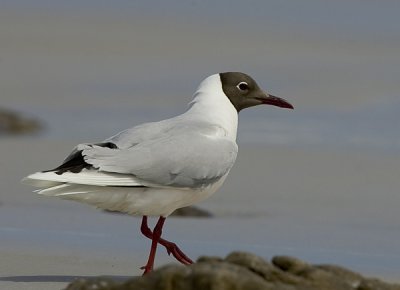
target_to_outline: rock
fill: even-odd
[[[11,135],[27,134],[31,133],[35,133],[41,130],[43,127],[42,123],[37,120],[32,119],[15,112],[6,110],[4,109],[0,109],[0,135],[10,134]]]
[[[178,217],[212,217],[213,215],[207,211],[194,206],[189,206],[187,207],[179,208],[172,213],[171,216]]]
[[[197,262],[213,263],[214,262],[223,262],[224,260],[225,259],[220,257],[214,256],[203,256],[198,258]]]
[[[225,261],[239,265],[248,269],[256,273],[262,277],[269,282],[283,281],[286,283],[295,283],[299,280],[297,278],[289,273],[286,273],[272,264],[266,261],[262,258],[253,254],[244,252],[233,252],[225,258]]]
[[[136,277],[122,283],[113,282],[106,278],[100,278],[74,281],[65,290],[87,290],[91,289],[106,290],[133,290],[137,289],[168,290],[267,290],[363,290],[400,290],[400,285],[386,283],[376,279],[366,278],[359,274],[339,266],[331,265],[312,265],[296,258],[285,256],[278,256],[273,258],[271,263],[251,253],[239,252],[233,252],[224,258],[214,257],[202,257],[194,264],[189,266],[173,265],[168,265],[160,268],[143,277]]]
[[[287,256],[277,256],[272,259],[273,266],[274,265],[283,271],[297,275],[309,269],[310,265],[307,263],[299,259],[293,257]]]
[[[224,262],[199,262],[189,267],[173,265],[166,266],[159,269],[142,278],[135,278],[120,285],[121,288],[115,288],[116,290],[139,289],[170,290],[184,290],[199,289],[222,290],[238,289],[258,290],[267,289],[268,284],[261,277],[245,268],[237,265]]]
[[[66,289],[71,290],[108,290],[117,285],[118,284],[111,279],[106,277],[99,277],[97,278],[80,278],[70,283]]]

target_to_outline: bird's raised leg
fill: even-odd
[[[172,254],[177,260],[183,264],[188,265],[193,263],[193,261],[183,253],[175,243],[166,240],[162,238],[160,238],[158,242],[158,243],[162,245],[166,248],[168,255]],[[141,226],[141,231],[143,235],[150,239],[153,239],[153,233],[150,229],[147,224],[147,216],[143,216]]]
[[[160,217],[155,227],[154,228],[152,235],[152,241],[151,248],[148,260],[146,265],[140,268],[145,270],[144,271],[143,275],[144,275],[152,271],[153,268],[157,245],[159,242],[162,232],[163,225],[165,221],[166,218],[162,217]]]

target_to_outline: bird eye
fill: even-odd
[[[240,82],[237,86],[238,89],[242,91],[245,91],[249,89],[249,87],[247,83],[245,82]]]

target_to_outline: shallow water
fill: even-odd
[[[101,140],[121,130],[139,123],[163,119],[183,112],[200,80],[211,73],[232,70],[248,72],[269,92],[286,98],[295,105],[294,111],[263,107],[243,111],[240,116],[238,160],[223,188],[201,206],[215,213],[217,218],[208,220],[172,219],[166,223],[166,236],[175,239],[192,256],[225,254],[232,250],[252,251],[266,257],[281,254],[294,255],[314,263],[337,263],[367,274],[399,281],[400,274],[398,194],[400,161],[399,113],[400,39],[399,1],[322,1],[306,0],[297,5],[291,1],[254,1],[243,10],[242,2],[222,1],[217,3],[169,1],[168,5],[121,1],[112,4],[76,1],[60,2],[36,1],[34,6],[28,1],[0,1],[0,68],[1,106],[22,111],[46,121],[47,129],[36,137],[4,138],[0,141],[1,162],[0,173],[0,250],[3,258],[0,262],[0,286],[20,290],[22,285],[35,289],[53,289],[64,284],[74,276],[113,275],[120,277],[135,275],[146,257],[149,242],[138,235],[139,219],[105,214],[78,204],[36,196],[18,181],[32,171],[55,167],[76,143]],[[162,251],[157,258],[158,265],[171,261]]]
[[[112,5],[96,4],[91,1],[70,1],[66,4],[35,0],[35,7],[28,1],[1,1],[0,17],[1,68],[0,83],[2,89],[1,106],[17,109],[42,118],[50,129],[44,136],[50,138],[75,138],[89,140],[106,138],[115,132],[142,122],[163,119],[184,111],[197,85],[206,75],[227,70],[238,70],[250,73],[263,88],[272,93],[286,98],[295,105],[295,112],[273,108],[258,108],[242,112],[238,142],[324,148],[359,149],[400,152],[400,136],[394,132],[399,125],[400,100],[399,91],[400,59],[397,54],[400,44],[400,22],[397,16],[400,4],[396,1],[337,1],[330,3],[312,0],[306,0],[300,5],[287,1],[267,1],[253,2],[244,12],[239,2],[221,10],[224,1],[210,5],[201,2],[183,3],[174,0],[166,6],[115,0]],[[244,22],[232,17],[243,13]]]

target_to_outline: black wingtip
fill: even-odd
[[[51,170],[47,170],[42,172],[54,172],[59,175],[61,175],[66,172],[78,173],[82,171],[83,169],[87,169],[92,168],[92,165],[86,162],[82,154],[82,150],[78,151],[76,151],[70,154],[66,159],[64,163],[63,163],[59,166]],[[93,144],[93,145],[101,147],[104,147],[112,149],[118,149],[117,145],[111,142],[103,142],[105,143],[101,143]]]

